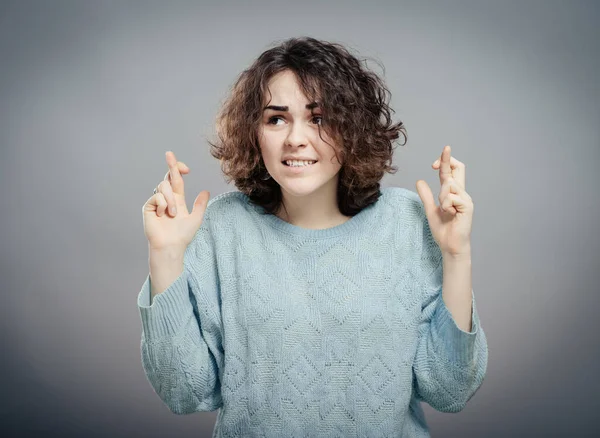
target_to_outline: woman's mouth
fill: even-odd
[[[289,172],[294,173],[300,173],[308,169],[313,167],[318,161],[317,159],[317,161],[307,162],[297,162],[283,161],[282,164],[286,167]]]

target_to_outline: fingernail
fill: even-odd
[[[170,208],[170,211],[172,215],[176,215],[177,212],[175,207],[172,206],[168,208]]]

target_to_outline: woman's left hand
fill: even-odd
[[[441,157],[432,164],[434,170],[439,168],[439,173],[441,188],[439,196],[440,206],[436,206],[433,194],[428,184],[423,180],[418,180],[416,186],[419,196],[423,202],[428,222],[433,236],[439,246],[444,256],[470,256],[471,252],[470,238],[474,205],[471,198],[465,189],[465,164],[451,156],[451,149],[448,144],[443,150]]]

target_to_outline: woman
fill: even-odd
[[[379,188],[384,172],[391,172],[392,142],[405,132],[402,123],[391,122],[387,87],[343,46],[310,38],[292,38],[263,53],[240,75],[217,119],[218,141],[211,143],[213,156],[220,160],[224,175],[240,189],[209,198],[206,190],[196,197],[192,213],[187,212],[182,175],[190,170],[169,151],[166,157],[170,170],[144,207],[144,230],[149,242],[149,274],[137,299],[143,327],[141,347],[144,371],[159,397],[177,414],[219,410],[213,436],[262,436],[429,437],[420,402],[424,401],[441,412],[459,412],[482,384],[487,367],[487,342],[479,320],[470,283],[470,224],[474,205],[464,189],[464,165],[450,155],[449,146],[432,166],[440,171],[440,208],[436,208],[431,191],[424,181],[418,181],[418,194],[399,187]]]

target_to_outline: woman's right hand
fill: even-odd
[[[184,183],[182,173],[187,174],[191,170],[182,162],[178,162],[172,151],[166,151],[166,159],[169,169],[162,182],[159,183],[157,191],[143,206],[143,216],[144,232],[149,244],[150,251],[174,250],[184,252],[193,239],[202,222],[210,195],[209,191],[202,191],[195,199],[192,212],[188,212],[184,194]],[[175,207],[175,212],[171,213],[171,207]]]

